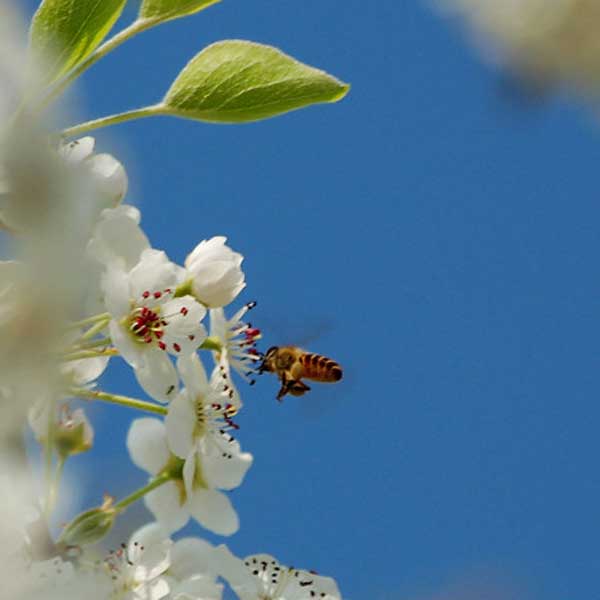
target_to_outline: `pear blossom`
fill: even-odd
[[[207,529],[222,535],[232,535],[239,527],[238,517],[227,496],[217,488],[229,490],[239,486],[252,461],[252,455],[240,451],[239,443],[224,430],[231,422],[226,405],[222,403],[216,408],[198,401],[196,415],[189,392],[181,394],[171,402],[166,424],[157,419],[149,418],[136,419],[132,424],[128,434],[127,447],[134,463],[154,476],[167,471],[173,472],[173,465],[178,465],[178,476],[143,496],[145,503],[154,516],[167,532],[176,531],[184,526],[191,516]]]
[[[243,561],[233,555],[226,546],[222,545],[217,548],[218,556],[219,574],[224,577],[241,600],[341,600],[341,595],[334,579],[322,576],[310,571],[296,569],[282,565],[273,556],[266,554],[257,554],[246,557]]]
[[[194,351],[206,337],[206,331],[200,322],[207,310],[191,296],[175,297],[174,292],[177,285],[179,267],[168,260],[164,252],[146,248],[142,253],[139,263],[127,273],[120,264],[112,263],[108,266],[104,283],[106,307],[112,317],[109,327],[112,342],[126,361],[133,367],[138,381],[148,394],[160,401],[169,401],[178,385],[177,373],[167,353],[183,355]]]
[[[185,265],[191,284],[192,294],[207,307],[222,307],[233,301],[245,286],[245,277],[241,267],[243,256],[233,250],[225,244],[227,238],[223,236],[216,236],[210,239],[201,241],[192,252],[186,258]]]
[[[221,371],[227,371],[230,366],[239,373],[241,377],[250,383],[254,383],[250,376],[257,371],[256,363],[261,360],[260,354],[255,347],[256,342],[261,336],[260,330],[252,327],[251,324],[241,321],[245,314],[255,306],[256,302],[250,302],[245,305],[229,319],[226,318],[223,308],[210,309],[210,338],[216,341],[221,348],[213,353]]]
[[[216,582],[218,572],[216,562],[218,557],[216,549],[205,540],[194,537],[188,537],[177,540],[173,543],[170,549],[171,564],[164,574],[171,590],[170,595],[170,600],[221,600],[224,585]],[[143,526],[131,536],[148,549],[152,544],[160,543],[169,537],[159,523],[154,522]]]
[[[128,544],[124,544],[116,551],[110,553],[104,560],[104,566],[112,581],[113,590],[110,596],[110,600],[159,600],[169,595],[170,587],[164,575],[171,563],[170,553],[171,541],[167,540],[153,544],[147,548],[134,537]]]

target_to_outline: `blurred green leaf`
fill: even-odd
[[[185,16],[198,12],[220,1],[221,0],[143,0],[139,13],[139,18],[144,18],[160,20],[167,20]]]
[[[80,63],[94,51],[106,36],[122,12],[127,0],[44,0],[33,17],[30,30],[30,40],[31,50],[35,59],[41,62],[43,70],[42,75],[47,83],[51,83]]]
[[[211,122],[232,123],[259,120],[317,103],[334,102],[345,96],[350,86],[320,70],[306,65],[272,47],[242,40],[230,40],[215,43],[204,49],[189,62],[176,79],[164,98],[164,112],[172,115]]]

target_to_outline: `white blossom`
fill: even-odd
[[[273,556],[266,554],[258,554],[249,556],[242,560],[234,556],[225,545],[217,547],[218,557],[219,574],[225,578],[241,600],[341,600],[341,595],[334,579],[322,576],[310,571],[296,569],[282,565]]]
[[[207,240],[202,240],[185,260],[185,266],[191,281],[192,294],[201,302],[208,307],[222,307],[233,301],[246,284],[244,274],[241,268],[243,256],[233,250],[225,244],[227,237],[217,236]]]
[[[240,484],[246,471],[252,462],[251,454],[241,453],[238,443],[223,430],[213,431],[212,427],[216,419],[208,417],[212,408],[203,406],[196,419],[189,397],[181,394],[170,405],[167,426],[161,421],[151,418],[138,419],[133,422],[127,438],[127,446],[134,464],[155,476],[173,467],[174,463],[180,465],[178,476],[145,495],[144,501],[159,523],[169,532],[176,531],[184,526],[191,516],[207,529],[222,535],[230,535],[239,529],[239,519],[227,496],[218,489],[232,489]],[[198,438],[194,433],[197,423],[205,434]],[[174,440],[179,433],[181,440]]]
[[[146,392],[159,401],[169,401],[178,386],[177,374],[168,354],[184,355],[194,351],[206,337],[206,332],[201,322],[207,310],[191,296],[173,297],[177,285],[179,268],[168,260],[164,252],[148,249],[143,251],[140,262],[127,273],[119,264],[109,264],[104,282],[106,306],[112,317],[109,327],[112,342],[126,361],[134,368],[137,379]]]

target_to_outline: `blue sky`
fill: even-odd
[[[160,27],[133,40],[87,72],[77,91],[81,121],[157,101],[186,61],[208,43],[225,38],[243,38],[272,44],[353,84],[346,100],[246,126],[217,126],[165,118],[134,122],[96,133],[98,149],[116,154],[127,166],[131,182],[129,200],[143,209],[143,224],[153,244],[179,263],[200,239],[223,233],[244,256],[248,287],[240,301],[258,300],[251,322],[264,330],[264,346],[297,342],[340,361],[347,378],[337,386],[316,386],[308,396],[276,404],[277,381],[265,375],[254,388],[243,389],[240,441],[256,458],[243,486],[231,494],[243,526],[228,542],[235,553],[271,552],[284,562],[334,576],[350,600],[567,600],[598,596],[600,495],[599,457],[600,327],[600,205],[597,192],[598,130],[591,113],[554,96],[533,106],[508,93],[499,74],[482,65],[458,29],[418,2],[227,0],[201,14]],[[120,496],[146,480],[125,455],[124,435],[134,414],[122,408],[94,408],[98,445],[92,454],[73,461],[73,473],[91,464],[104,481],[89,481],[84,500],[91,504],[106,490]],[[110,391],[140,395],[127,370],[116,364],[101,385]]]

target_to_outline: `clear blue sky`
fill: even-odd
[[[222,233],[246,256],[247,291],[242,300],[258,300],[252,323],[264,329],[264,348],[320,333],[307,347],[340,360],[348,377],[338,386],[317,387],[305,398],[275,403],[276,381],[266,377],[242,392],[246,403],[238,439],[256,458],[243,486],[231,494],[242,521],[241,531],[227,541],[235,553],[270,552],[283,561],[334,576],[349,600],[568,600],[598,597],[600,496],[598,421],[600,417],[600,202],[597,179],[600,137],[590,113],[552,97],[533,107],[506,93],[498,75],[481,64],[456,28],[437,18],[420,2],[226,0],[201,14],[148,32],[93,68],[79,85],[82,120],[157,101],[184,63],[207,43],[224,38],[245,38],[273,44],[304,61],[325,68],[353,85],[350,95],[338,105],[317,107],[261,123],[243,126],[213,126],[166,118],[140,121],[97,133],[98,150],[116,153],[127,164],[132,186],[128,199],[143,208],[143,224],[153,244],[180,262],[199,239]],[[72,467],[93,463],[96,472],[118,480],[120,488],[107,490],[105,481],[88,484],[87,503],[106,490],[121,495],[146,479],[127,459],[123,437],[134,414],[123,408],[96,409],[98,447]],[[140,394],[124,368],[114,367],[102,386],[121,393]]]

